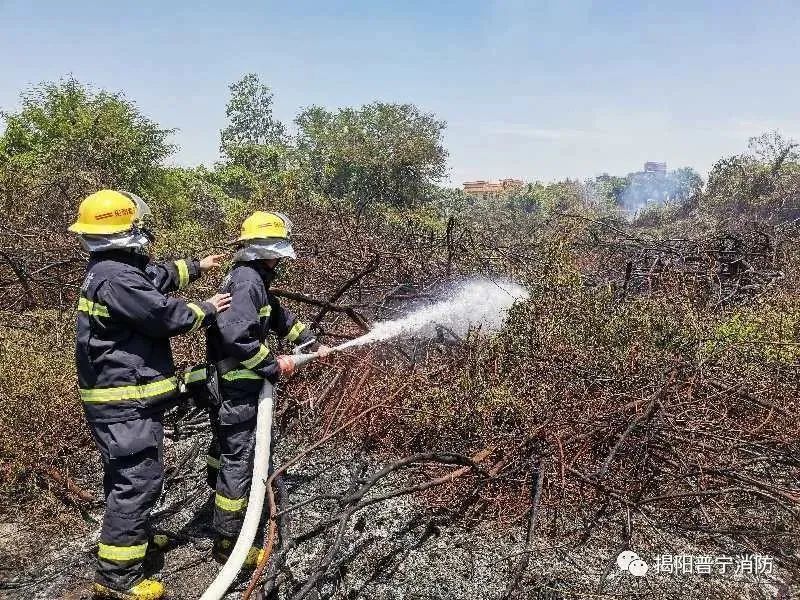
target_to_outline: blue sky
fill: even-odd
[[[211,163],[216,159],[229,83],[253,71],[274,89],[276,116],[289,123],[302,107],[316,104],[331,108],[364,104],[374,100],[411,102],[449,122],[444,141],[450,153],[450,180],[514,177],[545,180],[638,170],[645,160],[665,160],[671,168],[691,165],[704,175],[718,158],[745,150],[748,137],[773,129],[800,140],[800,56],[797,39],[800,22],[800,2],[792,1],[544,1],[409,0],[256,2],[151,1],[115,2],[0,0],[0,109],[14,110],[20,91],[35,83],[70,75],[98,87],[125,92],[152,120],[179,130],[174,140],[181,148],[172,161],[181,164]]]

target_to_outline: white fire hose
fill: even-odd
[[[200,600],[220,600],[226,593],[240,571],[251,548],[259,527],[266,491],[266,482],[268,478],[273,412],[273,385],[265,379],[258,400],[255,448],[251,485],[245,517],[239,536],[227,561]],[[296,354],[292,357],[296,368],[303,366],[319,357],[318,353]],[[300,350],[312,341],[300,346],[296,350]]]
[[[240,571],[252,546],[259,527],[266,491],[266,481],[268,477],[273,413],[273,385],[265,379],[258,400],[258,406],[253,474],[246,512],[241,531],[228,559],[213,582],[202,596],[200,600],[221,600]]]

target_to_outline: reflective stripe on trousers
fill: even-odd
[[[229,498],[218,492],[215,495],[215,506],[223,511],[230,512],[237,512],[243,510],[247,504],[247,497],[237,498]]]
[[[140,559],[143,559],[146,555],[148,543],[130,546],[117,546],[100,543],[98,546],[98,556],[99,558],[117,562],[123,562]]]

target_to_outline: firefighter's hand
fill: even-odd
[[[329,355],[332,351],[332,350],[329,346],[325,345],[319,345],[316,351],[320,358],[323,358]]]
[[[283,375],[290,375],[294,371],[295,365],[294,359],[288,355],[281,355],[277,357],[277,362],[280,374]]]
[[[213,296],[206,301],[210,303],[216,308],[217,313],[223,312],[228,309],[231,303],[231,295],[227,293],[218,293]]]
[[[220,268],[222,259],[225,257],[225,254],[219,254],[217,255],[210,255],[203,258],[199,261],[199,267],[202,274],[212,269],[216,269]]]

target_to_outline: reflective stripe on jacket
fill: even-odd
[[[257,395],[263,377],[275,382],[279,374],[276,359],[267,344],[268,336],[271,332],[295,344],[302,344],[315,338],[310,330],[296,318],[292,312],[281,305],[277,297],[268,292],[273,273],[255,261],[237,262],[222,284],[220,291],[232,294],[231,308],[221,314],[207,332],[208,356],[209,362],[214,364],[231,357],[239,361],[240,367],[226,372],[222,377],[222,385],[226,388],[234,387],[242,393],[241,400],[221,409],[220,418],[225,425],[242,422],[255,416]],[[237,414],[228,414],[229,409]]]
[[[80,395],[88,421],[110,423],[128,420],[159,408],[176,395],[178,388],[169,340],[173,336],[193,331],[213,321],[216,315],[215,306],[205,302],[195,304],[167,297],[166,293],[179,289],[199,276],[199,263],[190,259],[161,264],[149,263],[147,257],[123,251],[92,253],[78,301],[76,355]]]

